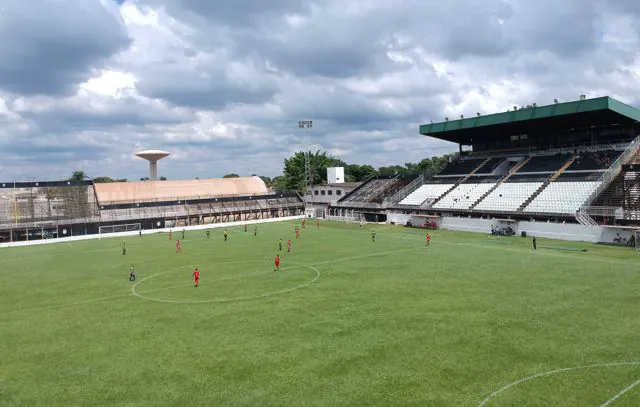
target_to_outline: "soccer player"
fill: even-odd
[[[287,252],[290,253],[291,253],[292,243],[290,239],[289,238],[287,245]]]
[[[195,268],[194,273],[193,271],[194,285],[196,287],[198,287],[199,283],[199,279],[200,273],[199,268]]]
[[[182,253],[181,249],[181,245],[180,240],[177,240],[176,243],[176,253]]]
[[[168,239],[171,240],[172,240],[172,232],[173,231],[169,230]]]
[[[209,229],[207,229],[206,232],[207,239],[210,239],[210,233],[211,233]]]
[[[185,238],[185,231],[183,228],[182,233],[182,240],[186,239]]]
[[[300,237],[300,228],[296,226],[295,231],[296,240],[297,239],[301,238]]]
[[[139,237],[143,236],[142,235],[142,229],[140,229],[139,232]]]
[[[278,245],[279,249],[279,251],[282,251],[282,239],[279,239]]]
[[[319,219],[316,219],[316,222],[317,230],[320,230],[320,223]]]
[[[126,255],[126,242],[123,241],[122,244],[122,255]]]
[[[275,258],[275,267],[273,271],[279,271],[280,269],[280,258],[278,253]]]
[[[430,233],[427,233],[426,236],[425,241],[425,245],[428,246],[429,246],[431,238],[431,237]]]
[[[257,233],[258,229],[257,224],[254,228],[254,236],[257,236]]]
[[[537,243],[536,238],[537,237],[533,236],[532,243],[533,249],[536,250],[537,250]]]
[[[371,233],[372,241],[374,243],[375,243],[376,233],[374,229]]]
[[[130,273],[129,280],[131,281],[135,281],[136,279],[136,275],[135,270],[133,264],[130,268]]]
[[[247,230],[247,224],[245,224],[244,227],[244,231],[246,234]]]
[[[306,225],[306,221],[304,217],[301,221],[301,225],[304,230],[306,228],[305,223]]]
[[[224,232],[224,241],[226,242],[228,239],[228,233],[226,229]]]

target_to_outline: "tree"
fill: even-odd
[[[286,177],[282,176],[277,176],[272,179],[272,188],[277,191],[286,191],[287,189],[287,181]]]
[[[109,183],[116,182],[115,180],[110,177],[106,176],[101,176],[93,179],[93,182],[96,183]]]
[[[260,176],[256,174],[252,174],[251,177],[256,176],[260,178],[265,184],[268,188],[273,188],[273,181],[270,177],[266,176]]]
[[[67,179],[70,181],[82,181],[88,178],[88,177],[84,171],[80,170],[77,170],[73,171],[71,178]]]
[[[305,165],[305,152],[297,152],[291,157],[285,159],[284,166],[284,176],[286,180],[286,185],[287,189],[303,192],[306,186]],[[345,162],[319,150],[314,153],[309,151],[310,166],[311,172],[311,184],[320,184],[327,181],[327,168],[332,167],[342,167],[347,166]]]
[[[234,173],[230,173],[225,175],[224,174],[223,178],[239,178],[240,176],[238,174]]]
[[[370,177],[377,175],[377,172],[373,166],[369,165],[360,165],[355,164],[351,165],[347,165],[345,168],[345,181],[350,182],[361,182]]]
[[[336,158],[324,152],[316,151],[315,153],[309,152],[310,157],[312,180],[313,184],[319,184],[327,180],[326,168],[331,167],[345,167],[345,182],[362,182],[373,176],[389,176],[419,174],[435,175],[441,171],[448,163],[450,155],[436,156],[424,159],[417,163],[408,162],[403,165],[392,165],[378,168],[377,170],[371,165],[361,165],[353,164],[349,165],[342,160]],[[283,175],[271,179],[272,188],[278,191],[293,190],[303,192],[306,186],[305,173],[305,152],[298,152],[284,160]]]

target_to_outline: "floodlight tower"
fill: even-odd
[[[306,141],[307,146],[305,149],[305,193],[304,197],[305,205],[305,211],[309,211],[311,209],[311,205],[313,197],[312,193],[313,179],[312,181],[311,162],[309,140],[309,134],[313,128],[313,120],[303,120],[298,122],[298,128],[305,130],[306,136]]]
[[[144,159],[149,161],[150,172],[149,179],[152,181],[156,181],[158,177],[157,176],[157,162],[161,159],[166,157],[170,155],[170,153],[165,151],[159,150],[144,150],[146,151],[141,151],[135,154],[136,156]]]

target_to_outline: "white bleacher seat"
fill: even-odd
[[[467,209],[484,194],[492,188],[495,183],[490,183],[468,184],[461,184],[438,201],[433,207],[440,209]]]
[[[399,204],[404,205],[414,205],[418,206],[428,200],[434,200],[439,197],[449,189],[455,185],[453,184],[427,184],[423,185],[399,202]]]
[[[514,182],[510,183],[503,183],[500,185],[486,197],[474,208],[475,210],[498,211],[516,211],[542,184],[542,182]]]
[[[599,185],[599,181],[582,181],[578,182],[552,182],[523,210],[528,213],[534,212],[539,213],[572,214],[576,212],[584,203],[590,195]]]

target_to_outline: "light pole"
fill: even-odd
[[[308,147],[309,143],[309,137],[311,132],[313,128],[313,120],[303,120],[298,122],[298,128],[306,131],[306,143],[307,147],[304,154],[305,160],[305,193],[304,197],[305,207],[305,211],[308,212],[311,208],[313,196],[312,193],[312,188],[313,182],[311,170],[311,162],[310,152]]]

